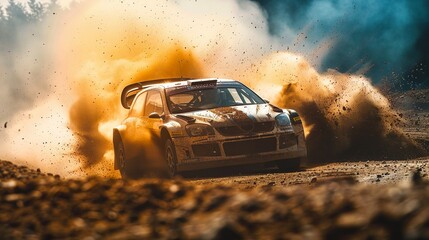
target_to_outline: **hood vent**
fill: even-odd
[[[187,122],[188,123],[193,123],[197,120],[195,118],[184,115],[179,115],[181,114],[177,115],[176,116],[176,117],[181,119]]]

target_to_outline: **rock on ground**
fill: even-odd
[[[429,184],[416,175],[412,184],[360,184],[342,180],[321,182],[316,179],[309,185],[286,186],[282,188],[274,188],[268,184],[250,189],[235,188],[234,185],[220,185],[214,184],[198,185],[188,181],[176,180],[146,179],[137,181],[124,181],[120,179],[108,179],[93,177],[82,179],[64,179],[15,165],[9,162],[0,161],[0,235],[2,239],[194,239],[393,239],[429,239]]]

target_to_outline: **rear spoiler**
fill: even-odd
[[[130,109],[132,103],[137,93],[146,88],[150,87],[151,85],[163,83],[169,83],[190,80],[193,78],[172,78],[168,79],[161,79],[151,80],[134,83],[129,85],[124,88],[121,94],[121,103],[124,108],[129,109]]]

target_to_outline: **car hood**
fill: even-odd
[[[193,112],[180,114],[184,116],[196,119],[196,122],[203,122],[211,124],[215,127],[220,126],[251,124],[257,122],[274,122],[276,117],[279,113],[273,111],[270,105],[266,104],[259,104],[257,105],[247,105],[237,106],[223,107]]]

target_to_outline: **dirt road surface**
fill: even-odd
[[[292,185],[305,185],[335,181],[343,181],[359,183],[390,184],[401,183],[409,181],[412,177],[412,172],[419,171],[426,178],[429,171],[429,158],[423,158],[414,160],[400,161],[368,161],[333,163],[310,167],[303,167],[297,172],[285,173],[276,169],[250,170],[245,171],[225,169],[217,170],[219,172],[210,174],[202,173],[203,177],[198,178],[186,178],[190,183],[202,185],[211,184],[229,184],[242,189],[249,189],[261,186],[269,186],[280,189]]]
[[[350,163],[333,163],[322,166],[303,168],[300,172],[286,173],[266,170],[241,176],[222,176],[199,179],[177,179],[173,180],[149,179],[130,181],[93,177],[85,179],[64,179],[57,175],[48,174],[4,161],[0,161],[0,232],[3,239],[202,239],[369,239],[429,239],[429,186],[428,182],[429,158],[410,161],[374,161]]]

